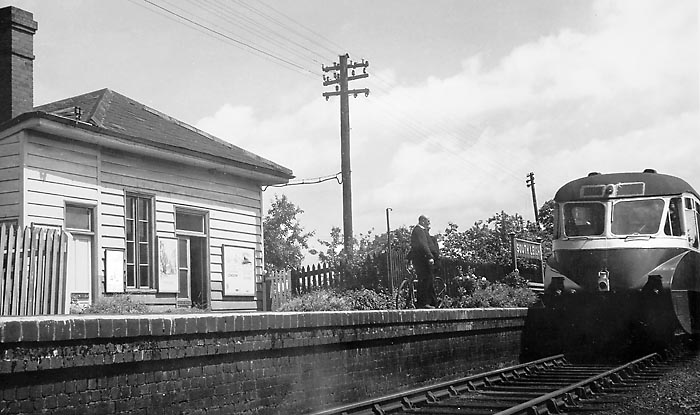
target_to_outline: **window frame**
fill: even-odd
[[[570,201],[562,204],[560,215],[561,219],[561,226],[560,233],[562,237],[569,238],[599,238],[606,237],[606,233],[608,228],[608,205],[605,203],[597,201]],[[580,206],[582,205],[600,206],[603,209],[601,218],[602,222],[600,225],[602,228],[600,233],[570,235],[567,229],[567,220],[570,220],[570,215],[567,215],[567,208],[570,208],[574,206]],[[580,225],[576,225],[577,229],[581,227]]]
[[[94,205],[82,203],[78,203],[70,201],[66,201],[64,204],[64,228],[69,232],[77,234],[90,235],[95,235],[96,221],[96,206]],[[89,229],[68,227],[68,208],[71,207],[85,209],[90,211],[89,225]]]
[[[613,237],[623,237],[639,235],[647,236],[658,235],[659,233],[663,233],[665,221],[665,214],[667,207],[667,199],[660,197],[631,198],[627,198],[613,201],[611,206],[610,225],[610,232]],[[656,230],[653,232],[626,232],[616,233],[616,230],[620,231],[625,229],[616,229],[615,221],[616,209],[623,209],[617,205],[629,204],[637,202],[650,202],[653,201],[661,201],[661,207],[656,225]],[[627,220],[626,224],[628,227],[631,222]],[[629,212],[627,212],[626,219],[630,217]],[[643,225],[653,224],[653,222],[648,222]],[[641,215],[637,217],[644,219]]]
[[[155,196],[151,194],[147,194],[136,192],[126,191],[124,198],[125,254],[125,289],[130,292],[141,291],[156,291],[156,243],[155,220]],[[143,219],[139,219],[139,200],[146,200],[149,211],[146,216],[147,228],[148,236],[147,234],[146,241],[140,241],[140,228],[137,223]],[[147,244],[148,271],[146,277],[147,285],[141,285],[141,257],[140,249],[136,248],[143,242]],[[135,201],[132,214],[133,218],[129,218],[127,214],[131,198]],[[132,234],[133,240],[128,240],[129,220],[134,221]],[[133,260],[129,263],[129,243],[134,243],[133,254]],[[129,267],[132,266],[134,271],[133,277],[134,281],[130,286]]]
[[[196,209],[188,207],[174,206],[174,215],[173,220],[175,232],[176,235],[188,236],[207,237],[208,233],[208,229],[209,211]],[[182,229],[178,229],[177,224],[177,217],[178,213],[201,216],[202,218],[202,231],[200,232]]]

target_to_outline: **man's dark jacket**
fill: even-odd
[[[430,247],[429,239],[430,237],[427,230],[416,224],[412,231],[411,238],[411,249],[408,257],[413,260],[427,261],[433,257]]]

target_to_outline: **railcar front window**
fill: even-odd
[[[661,199],[643,199],[639,200],[620,201],[614,204],[612,216],[612,225],[611,229],[613,234],[620,235],[649,234],[656,234],[662,222],[662,216],[664,209],[664,201]]]
[[[564,205],[563,213],[564,225],[564,231],[566,235],[570,237],[581,236],[591,236],[602,235],[604,231],[605,215],[605,208],[603,204],[597,203],[569,203]]]

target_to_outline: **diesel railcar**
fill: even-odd
[[[680,178],[647,169],[642,172],[604,174],[594,173],[566,184],[557,191],[555,198],[553,253],[548,260],[545,272],[545,293],[543,299],[547,307],[585,316],[595,316],[596,324],[610,323],[617,328],[633,326],[652,335],[667,335],[672,332],[700,333],[700,197],[693,187]]]

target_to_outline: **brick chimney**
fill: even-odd
[[[31,13],[12,6],[0,9],[0,123],[7,121],[23,113],[33,111],[33,38],[38,26]]]

